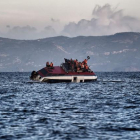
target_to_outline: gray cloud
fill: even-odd
[[[19,27],[21,26],[16,26],[10,29],[6,35],[6,37],[20,39],[32,39],[34,35],[37,31],[38,30],[34,27],[32,27],[28,25],[27,26]]]
[[[53,27],[49,26],[47,26],[43,29],[45,30],[42,30],[39,34],[39,38],[52,37],[57,35],[57,34]]]
[[[98,5],[96,6],[95,7],[92,13],[93,18],[90,20],[83,19],[78,22],[79,23],[71,22],[65,26],[63,32],[62,30],[62,34],[73,37],[73,36],[77,36],[81,35],[88,36],[92,35],[96,36],[101,35],[108,35],[113,34],[119,32],[127,32],[132,31],[136,32],[140,31],[140,20],[130,16],[124,16],[123,11],[124,10],[117,10],[117,8],[114,8],[114,9],[108,4],[107,4],[103,6],[102,7]]]
[[[10,28],[10,25],[6,25],[6,28]]]
[[[51,18],[51,21],[54,22],[59,22],[59,20],[57,19]]]
[[[36,39],[40,38],[51,37],[61,35],[70,36],[68,37],[82,36],[80,35],[87,36],[92,36],[109,35],[114,34],[118,32],[140,32],[140,20],[134,17],[129,16],[125,16],[123,13],[123,10],[119,10],[118,8],[112,8],[111,5],[107,4],[103,6],[96,5],[92,12],[92,17],[90,20],[82,19],[76,23],[74,22],[70,22],[66,25],[64,27],[58,19],[51,18],[51,26],[46,26],[42,31],[38,31],[35,27],[29,26],[29,25],[21,27],[22,26],[16,26],[12,28],[12,26],[8,24],[6,27],[6,29],[7,33],[0,32],[0,36],[2,37],[18,39]]]
[[[38,30],[34,27],[29,26],[29,25],[21,27],[22,26],[16,26],[12,28],[11,29],[10,25],[8,25],[5,27],[9,29],[7,33],[3,34],[5,33],[0,33],[0,36],[3,37],[17,39],[36,39],[40,38],[51,37],[56,36],[56,33],[54,29],[50,26],[45,27],[44,30],[40,31],[36,31]]]

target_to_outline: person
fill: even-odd
[[[71,67],[71,71],[74,71],[74,64],[72,64]]]
[[[78,62],[76,58],[75,60],[75,65],[76,69],[78,65]]]
[[[68,62],[68,70],[70,70],[71,64],[70,59]]]
[[[84,67],[84,63],[82,63],[81,66],[82,70]]]
[[[53,67],[53,63],[51,61],[50,66],[51,67]]]
[[[85,59],[82,63],[85,65],[86,63],[87,65],[87,60]]]
[[[47,62],[46,65],[46,67],[50,67],[49,62]]]
[[[87,72],[89,68],[87,64],[85,67],[85,68]]]
[[[86,60],[85,58],[84,63],[87,64],[87,59]]]
[[[79,69],[81,68],[77,67],[77,71],[81,70]]]
[[[78,66],[81,70],[82,63],[80,62],[79,61]]]

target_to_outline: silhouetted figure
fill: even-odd
[[[50,67],[49,62],[47,62],[46,65],[46,67]]]

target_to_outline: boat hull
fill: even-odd
[[[53,68],[53,69],[48,68],[44,67],[44,68],[36,72],[34,70],[32,73],[30,79],[35,81],[44,82],[52,83],[65,82],[74,82],[76,83],[83,82],[96,81],[97,79],[97,77],[94,72],[90,71],[89,73],[88,71],[82,72],[68,72],[64,71],[64,69],[62,67],[56,66],[54,67]]]
[[[51,83],[66,82],[75,82],[76,83],[83,82],[96,81],[97,80],[97,76],[82,76],[75,75],[71,76],[48,76],[36,79],[36,81],[45,82]]]

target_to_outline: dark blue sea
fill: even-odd
[[[99,73],[99,72],[95,74],[98,76],[98,80],[96,82],[80,83],[56,83],[52,84],[44,83],[32,83],[29,79],[30,73],[0,73],[0,140],[6,139],[7,140],[17,139],[28,140],[74,140],[140,140],[140,73],[110,73]]]

